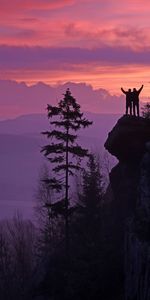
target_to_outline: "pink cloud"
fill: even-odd
[[[106,45],[110,46],[119,47],[123,46],[126,47],[130,47],[131,49],[138,50],[145,48],[150,46],[150,42],[149,29],[147,28],[139,28],[126,26],[114,27],[113,26],[109,27],[103,27],[105,26],[97,27],[95,26],[91,27],[91,24],[77,23],[68,23],[65,28],[66,40],[71,40],[73,45],[77,45],[83,47],[98,47]]]
[[[63,7],[67,5],[71,5],[76,1],[74,0],[56,0],[58,1],[52,0],[14,0],[11,3],[10,0],[0,0],[1,10],[1,12],[5,12],[6,13],[10,11],[12,9],[17,11],[22,9],[26,9],[30,10],[33,9],[37,10],[44,9],[55,9]]]
[[[127,26],[114,27],[96,26],[91,26],[91,24],[87,22],[65,22],[61,20],[59,22],[59,27],[58,25],[58,21],[54,21],[54,20],[46,22],[42,20],[34,19],[31,21],[32,25],[30,24],[30,20],[24,22],[24,18],[17,23],[12,26],[7,24],[6,26],[1,26],[0,36],[1,44],[16,45],[26,45],[30,46],[35,45],[41,46],[66,47],[95,48],[98,48],[106,46],[113,47],[123,47],[127,48],[128,47],[134,50],[139,51],[150,47],[150,43],[149,28],[139,28]]]
[[[149,21],[148,8],[150,8],[150,4],[147,0],[139,1],[137,0],[122,2],[111,0],[106,1],[74,0],[21,0],[23,1],[17,0],[12,1],[6,0],[0,0],[1,9],[0,14],[0,24],[1,28],[0,35],[1,44],[18,45],[31,45],[85,47],[100,47],[101,45],[118,46],[127,46],[138,50],[142,48],[150,46],[149,27]]]
[[[126,47],[112,47],[105,45],[103,47],[91,49],[86,48],[74,47],[41,47],[37,46],[33,47],[9,46],[4,45],[0,47],[0,65],[1,69],[8,69],[6,68],[15,69],[19,69],[23,68],[30,69],[48,69],[52,68],[57,70],[65,65],[69,65],[74,67],[79,65],[90,64],[113,65],[117,66],[122,65],[131,65],[135,64],[140,65],[146,65],[150,64],[149,59],[150,55],[150,51],[149,49],[141,51],[135,51]]]
[[[70,79],[76,82],[83,81],[90,83],[94,86],[104,85],[104,87],[111,86],[111,90],[119,87],[122,80],[127,87],[131,81],[140,86],[140,81],[146,81],[150,75],[149,68],[150,47],[149,24],[149,13],[150,3],[146,0],[121,1],[107,0],[79,0],[51,0],[0,0],[1,11],[0,12],[0,37],[1,45],[7,45],[0,48],[0,56],[1,78],[6,78],[15,79],[19,81],[24,80],[31,83],[40,80],[47,82],[55,83],[58,81],[64,82]]]
[[[41,81],[47,82],[54,85],[58,82],[65,82],[70,80],[74,82],[86,82],[91,84],[95,87],[102,87],[116,93],[120,93],[120,86],[124,85],[126,87],[130,86],[133,87],[137,87],[144,83],[144,84],[149,81],[150,74],[148,62],[150,55],[150,51],[136,52],[127,48],[123,48],[103,47],[95,49],[85,49],[69,47],[63,48],[55,47],[23,47],[1,46],[0,49],[0,66],[1,70],[0,77],[2,79],[8,79],[10,78],[19,81],[24,81],[30,84],[34,82]],[[147,85],[143,93],[144,96],[148,95],[149,91],[149,85]]]

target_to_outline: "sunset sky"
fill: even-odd
[[[139,87],[144,83],[144,89],[142,93],[142,97],[146,97],[150,95],[150,0],[134,0],[130,1],[110,0],[0,0],[0,79],[22,81],[30,85],[40,81],[53,85],[64,83],[68,81],[79,83],[83,82],[92,85],[94,89],[103,88],[109,91],[111,94],[120,95],[120,87]]]

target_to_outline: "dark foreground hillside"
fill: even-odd
[[[93,155],[85,171],[80,192],[77,200],[70,209],[69,228],[70,241],[67,253],[65,247],[64,220],[59,201],[57,206],[47,206],[47,191],[42,181],[39,192],[40,204],[37,211],[38,223],[34,224],[30,221],[24,219],[18,214],[12,219],[0,222],[0,299],[5,300],[71,300],[83,299],[90,300],[96,299],[113,300],[150,300],[150,294],[150,202],[150,121],[142,118],[123,116],[111,130],[105,143],[105,147],[111,155],[116,156],[119,162],[110,172],[110,184],[105,192],[103,188],[103,179]]]

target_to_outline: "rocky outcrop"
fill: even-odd
[[[136,162],[140,160],[142,157],[145,151],[145,143],[150,140],[150,121],[149,119],[139,118],[132,116],[123,116],[123,117],[119,119],[117,123],[110,133],[109,132],[108,138],[104,145],[107,150],[113,155],[118,158],[118,160],[126,163],[128,161],[132,162],[132,161]]]
[[[127,221],[125,236],[125,290],[126,300],[134,299],[143,300],[150,300],[150,147],[147,143],[147,150],[143,157],[141,163],[140,178],[139,187],[139,191],[135,213],[131,219]]]
[[[112,235],[115,237],[113,242],[116,243],[117,255],[120,259],[120,265],[122,269],[122,274],[124,274],[125,300],[150,300],[150,142],[150,120],[131,116],[123,116],[117,123],[108,136],[105,147],[111,154],[118,158],[119,162],[112,170],[110,174],[110,182],[113,195],[113,199],[111,204],[113,224]]]

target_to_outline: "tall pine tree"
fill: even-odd
[[[80,106],[72,95],[69,89],[67,89],[63,99],[59,101],[58,106],[54,106],[48,105],[47,109],[48,111],[48,118],[51,119],[50,124],[51,126],[50,131],[43,132],[51,141],[50,143],[42,148],[42,151],[51,163],[54,164],[53,171],[56,175],[52,179],[47,179],[46,183],[53,189],[59,192],[64,189],[64,197],[60,200],[51,205],[51,207],[56,214],[63,214],[65,221],[65,242],[66,254],[69,255],[69,216],[71,213],[71,208],[69,196],[69,176],[73,176],[75,171],[80,169],[80,163],[81,159],[88,155],[88,150],[83,148],[76,143],[77,137],[76,132],[82,128],[86,128],[93,123],[83,117],[83,113],[80,112]],[[59,177],[63,174],[66,176],[63,176],[64,180]],[[77,163],[75,163],[75,159],[77,159]]]

